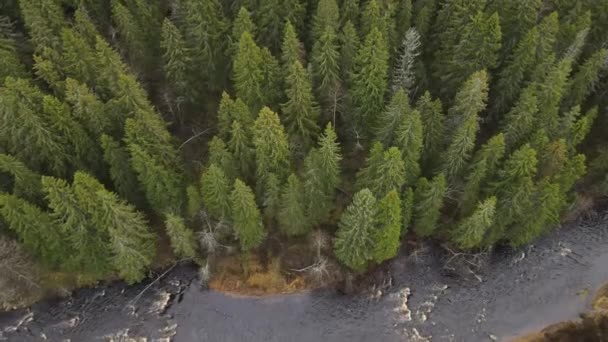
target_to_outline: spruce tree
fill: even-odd
[[[347,22],[351,22],[351,25],[355,25],[359,22],[360,10],[360,0],[342,0],[340,7],[340,26],[345,28]]]
[[[228,142],[231,136],[230,133],[234,121],[238,122],[245,127],[252,127],[254,119],[246,104],[240,99],[233,100],[227,92],[223,92],[221,98],[217,114],[218,128],[218,137]]]
[[[254,174],[255,152],[252,140],[252,134],[250,130],[252,128],[243,126],[240,122],[235,120],[233,121],[230,133],[231,137],[230,141],[228,143],[228,149],[234,158],[236,170],[241,179],[248,179],[252,178]]]
[[[380,6],[377,0],[369,0],[365,6],[364,10],[361,15],[361,29],[360,27],[361,36],[365,37],[369,35],[375,27],[382,35],[384,40],[388,42],[388,33],[385,20],[382,13]]]
[[[189,185],[186,189],[187,205],[186,212],[188,216],[186,217],[192,219],[199,215],[203,206],[202,200],[202,196],[199,189],[198,183]]]
[[[168,214],[165,220],[165,225],[167,232],[167,234],[170,238],[171,246],[174,254],[179,257],[186,258],[194,258],[197,254],[197,247],[194,233],[191,229],[187,228],[182,217],[174,214]]]
[[[13,156],[11,155],[0,153],[0,171],[11,176],[12,180],[11,183],[12,187],[10,190],[13,195],[30,201],[36,203],[40,201],[42,190],[40,180],[40,175],[31,170],[22,162]]]
[[[11,21],[6,17],[0,17],[0,85],[2,85],[6,77],[10,76],[18,78],[22,77],[25,78],[28,76],[25,66],[21,61],[21,58],[19,54],[17,43],[18,38],[15,33]]]
[[[385,260],[395,257],[398,251],[400,244],[400,240],[402,225],[402,213],[401,204],[398,192],[393,189],[381,200],[378,202],[377,217],[376,221],[378,226],[374,232],[374,242],[373,259],[376,263],[380,263]]]
[[[255,147],[256,163],[256,173],[258,182],[264,182],[264,180],[270,173],[274,173],[281,183],[286,179],[289,173],[290,161],[289,145],[285,131],[279,120],[278,115],[265,106],[260,112],[254,124],[253,141]]]
[[[325,221],[331,212],[337,188],[340,184],[341,168],[340,164],[342,159],[341,151],[334,128],[329,123],[326,127],[324,132],[319,138],[318,147],[310,151],[304,163],[304,188],[307,212],[311,221],[316,224]]]
[[[14,232],[26,250],[47,266],[54,267],[60,266],[63,261],[70,256],[70,250],[69,245],[66,245],[66,235],[59,230],[49,215],[37,206],[29,202],[14,195],[0,193],[0,215],[10,230]]]
[[[64,20],[63,11],[60,5],[57,1],[36,0],[19,0],[21,14],[25,25],[36,49],[41,49],[45,47],[56,49],[60,46],[60,31],[66,25],[66,21]]]
[[[281,100],[283,92],[281,85],[282,84],[281,79],[282,74],[279,62],[272,54],[269,49],[264,47],[261,51],[262,61],[262,72],[263,76],[262,91],[263,97],[262,102],[272,108],[278,108],[279,103]]]
[[[278,215],[279,226],[284,233],[289,236],[303,235],[307,233],[311,230],[310,218],[307,214],[306,209],[305,194],[302,182],[300,180],[295,174],[291,174],[288,178],[287,182],[284,187],[281,196],[280,207]]]
[[[214,164],[219,167],[220,167],[225,176],[229,179],[230,182],[235,179],[236,173],[236,162],[233,155],[228,149],[227,145],[223,140],[216,136],[212,138],[208,145],[208,165]]]
[[[362,189],[354,195],[352,202],[345,210],[340,219],[334,243],[334,252],[337,258],[344,264],[353,270],[359,272],[363,271],[367,265],[368,261],[372,260],[374,253],[374,232],[376,228],[377,218],[377,213],[376,200],[369,189]]]
[[[430,182],[425,178],[420,178],[416,185],[414,204],[414,231],[418,236],[427,237],[433,235],[437,229],[439,222],[443,202],[447,189],[447,182],[444,174],[439,174],[433,178]]]
[[[586,60],[573,75],[568,84],[568,93],[565,99],[565,105],[571,105],[582,104],[586,97],[597,87],[600,77],[600,73],[608,67],[608,49],[603,48],[597,51]]]
[[[97,137],[104,133],[111,134],[118,132],[123,124],[120,117],[108,110],[105,104],[96,96],[94,92],[85,85],[73,79],[69,78],[65,80],[65,100],[71,107],[73,116],[86,128],[88,132]]]
[[[283,29],[285,22],[289,18],[285,18],[282,14],[282,1],[276,0],[259,0],[256,16],[257,18],[256,22],[260,32],[259,37],[261,44],[269,48],[275,54],[279,52]]]
[[[201,198],[210,216],[218,220],[229,219],[231,211],[229,193],[230,195],[230,185],[229,180],[219,166],[215,164],[211,164],[203,173],[201,177]]]
[[[400,191],[402,186],[407,182],[406,166],[401,156],[401,151],[396,147],[392,147],[383,152],[380,159],[378,155],[378,151],[382,151],[381,145],[377,142],[372,149],[366,163],[365,167],[358,172],[357,177],[357,181],[356,185],[357,189],[367,188],[377,197],[383,198],[392,188]]]
[[[235,53],[238,51],[238,43],[242,34],[245,32],[248,32],[255,38],[257,34],[257,28],[251,17],[251,13],[244,7],[240,7],[237,16],[232,24],[231,38],[232,42],[230,49],[232,58],[234,58]]]
[[[535,25],[542,5],[542,0],[516,0],[512,1],[508,0],[499,0],[489,4],[490,12],[497,11],[500,15],[500,24],[502,33],[503,51],[511,51],[525,34],[529,30]]]
[[[414,197],[414,192],[410,186],[401,192],[402,222],[401,235],[405,236],[411,226],[411,222],[413,217],[415,208]]]
[[[360,40],[353,22],[347,21],[342,28],[339,36],[340,50],[340,75],[345,84],[347,89],[349,89],[351,84],[351,79],[354,72],[355,60],[360,44]]]
[[[415,71],[415,65],[416,59],[420,53],[420,36],[418,32],[415,28],[410,28],[405,34],[395,68],[394,67],[391,83],[391,92],[394,93],[402,88],[408,91],[408,93],[412,94],[416,92],[417,78]]]
[[[100,139],[101,146],[103,150],[103,158],[109,169],[109,173],[115,190],[122,198],[127,199],[131,204],[142,205],[142,195],[138,185],[137,177],[130,163],[129,154],[128,150],[111,137],[107,135],[102,135]]]
[[[566,58],[559,61],[552,66],[542,83],[538,85],[537,91],[538,105],[539,110],[538,115],[538,121],[541,127],[545,129],[549,136],[554,136],[558,127],[560,103],[566,91],[568,77],[571,71],[573,59]]]
[[[233,74],[234,86],[236,91],[237,97],[244,101],[248,105],[250,110],[254,112],[260,109],[264,104],[264,94],[262,94],[264,81],[264,73],[262,68],[263,60],[261,49],[257,46],[249,32],[244,32],[239,39],[239,45],[233,63]]]
[[[320,114],[312,92],[312,87],[310,83],[310,79],[299,61],[295,61],[290,69],[290,73],[286,80],[287,86],[286,94],[288,99],[282,106],[282,111],[286,130],[291,139],[292,145],[306,152],[313,144],[314,139],[317,135],[319,131],[319,127],[317,123]]]
[[[502,129],[504,133],[506,145],[508,150],[512,150],[518,147],[521,143],[525,143],[529,139],[530,139],[536,124],[538,109],[538,102],[534,85],[530,85],[523,90],[518,101],[512,109],[506,114],[502,125]]]
[[[397,41],[405,40],[406,34],[411,28],[412,24],[413,8],[413,0],[398,0],[396,5],[395,14],[396,32],[396,37]]]
[[[497,201],[496,197],[491,197],[479,203],[473,213],[468,217],[462,220],[457,227],[452,233],[452,241],[461,249],[470,250],[480,246],[488,229],[494,224],[494,219]]]
[[[425,166],[429,167],[432,166],[441,150],[444,148],[445,133],[445,118],[443,112],[441,100],[437,99],[433,100],[429,92],[427,90],[419,99],[416,104],[416,109],[419,111],[422,122],[423,134],[423,152],[422,154]]]
[[[317,6],[315,14],[312,21],[312,29],[310,39],[311,42],[316,42],[321,36],[326,27],[332,27],[334,32],[338,31],[340,22],[339,19],[339,9],[336,0],[319,0]]]
[[[396,139],[396,134],[398,127],[404,120],[412,110],[409,104],[409,98],[405,88],[399,88],[392,96],[390,101],[383,112],[379,116],[374,136],[376,140],[384,144],[384,146],[393,146]]]
[[[238,179],[234,182],[234,189],[230,195],[232,209],[232,217],[233,227],[238,237],[242,251],[249,252],[253,249],[259,247],[265,238],[267,233],[264,228],[262,221],[261,214],[256,204],[254,195],[251,189],[244,183]]]
[[[338,104],[341,96],[340,59],[339,45],[338,38],[332,26],[326,26],[321,35],[314,45],[312,51],[311,61],[316,93],[321,102],[326,116],[331,118],[334,125],[336,121],[335,115],[338,109]]]
[[[355,70],[353,75],[351,92],[350,94],[351,100],[357,109],[355,122],[356,128],[359,134],[365,137],[369,136],[371,128],[376,126],[376,116],[383,111],[384,98],[387,87],[388,55],[386,42],[381,32],[374,27],[367,37],[355,60]]]
[[[420,175],[421,171],[420,162],[423,145],[423,127],[420,112],[417,110],[410,110],[403,118],[397,129],[396,134],[395,145],[400,149],[405,165],[405,170],[406,184],[413,185]]]
[[[303,63],[303,48],[298,38],[296,31],[292,24],[288,21],[285,26],[281,49],[281,61],[283,69],[284,79],[290,76],[292,67],[296,61]]]
[[[191,53],[185,41],[183,36],[179,30],[169,19],[165,18],[162,25],[161,40],[160,44],[163,55],[163,64],[165,76],[174,94],[178,107],[181,103],[194,101],[197,95],[193,92],[194,88],[190,80],[192,75],[192,64]]]

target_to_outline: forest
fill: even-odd
[[[4,0],[0,2],[0,284],[2,301],[10,301],[22,287],[39,287],[63,277],[93,280],[120,278],[133,284],[147,277],[161,256],[175,260],[191,259],[203,264],[211,254],[227,251],[245,256],[269,252],[271,239],[285,248],[311,239],[317,247],[310,250],[319,268],[332,261],[357,274],[394,257],[407,240],[435,239],[462,251],[490,250],[495,245],[523,246],[559,225],[562,218],[582,201],[608,196],[608,1],[592,0]]]

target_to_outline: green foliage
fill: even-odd
[[[590,93],[597,87],[600,75],[600,72],[608,68],[608,49],[600,49],[588,58],[580,67],[572,77],[569,83],[569,88],[568,95],[565,101],[567,105],[581,104]]]
[[[208,144],[209,151],[208,152],[208,164],[214,164],[218,166],[222,171],[227,178],[232,182],[235,177],[235,161],[234,157],[223,140],[216,136],[211,139]]]
[[[270,173],[274,173],[279,180],[285,180],[289,174],[290,162],[289,144],[287,138],[284,127],[281,124],[277,114],[265,106],[260,112],[254,124],[253,140],[255,148],[256,162],[256,173],[258,181],[262,182]]]
[[[418,110],[410,110],[403,118],[397,129],[395,143],[399,148],[402,153],[402,157],[405,163],[405,170],[406,184],[413,185],[420,175],[421,171],[420,164],[420,160],[423,147],[423,126],[420,113]]]
[[[190,51],[185,41],[183,36],[177,27],[167,18],[163,21],[160,46],[163,54],[164,69],[165,75],[176,97],[177,104],[179,104],[193,100],[197,96],[193,92],[190,79],[192,70],[191,69],[192,63]]]
[[[381,200],[378,202],[377,219],[376,219],[378,227],[373,234],[374,243],[373,260],[378,263],[396,256],[400,245],[400,240],[402,225],[402,212],[400,199],[397,191],[393,189]]]
[[[334,244],[334,252],[337,258],[344,264],[353,270],[359,272],[364,270],[367,265],[368,261],[372,260],[374,248],[374,233],[376,229],[377,212],[376,201],[372,193],[369,189],[362,189],[354,195],[352,202],[345,210],[340,219],[339,226]]]
[[[334,123],[341,91],[340,64],[340,55],[338,38],[332,26],[326,26],[321,35],[314,45],[312,51],[311,61],[316,93],[322,104],[324,111],[332,117]]]
[[[202,197],[201,193],[199,189],[198,184],[191,184],[186,188],[187,204],[187,208],[186,212],[189,218],[193,218],[200,214],[201,210],[203,206]]]
[[[404,36],[400,53],[398,58],[397,65],[393,71],[391,90],[394,94],[400,87],[411,93],[415,92],[416,81],[415,66],[416,58],[420,54],[419,50],[420,46],[420,36],[415,28],[410,28]]]
[[[491,197],[479,203],[472,215],[462,220],[457,227],[452,233],[452,241],[461,249],[472,249],[480,246],[488,229],[493,225],[497,200],[496,197]]]
[[[281,194],[280,207],[278,215],[279,226],[284,233],[290,236],[301,235],[308,233],[311,229],[310,219],[309,218],[306,211],[306,201],[303,185],[299,178],[294,174],[289,176]]]
[[[221,220],[229,218],[231,210],[230,205],[230,200],[229,196],[230,192],[230,185],[229,180],[221,168],[216,164],[212,163],[203,173],[201,177],[201,198],[209,214],[214,218]]]
[[[348,86],[350,88],[351,79],[355,69],[355,61],[360,44],[360,40],[353,22],[347,21],[342,28],[339,36],[340,50],[340,72],[341,78]]]
[[[234,86],[236,91],[237,97],[243,100],[248,105],[250,110],[255,111],[259,110],[264,102],[264,94],[262,94],[262,89],[264,81],[264,73],[262,67],[263,59],[261,49],[257,46],[249,32],[244,32],[240,37],[237,51],[233,63],[233,74]]]
[[[447,182],[444,174],[439,174],[429,181],[425,178],[420,178],[417,183],[415,192],[414,201],[415,206],[414,211],[414,230],[416,234],[424,237],[433,235],[437,229],[439,222],[443,202],[447,189]]]
[[[427,90],[419,99],[416,104],[416,107],[420,114],[423,130],[423,159],[426,164],[432,164],[437,158],[438,153],[440,153],[444,146],[445,134],[445,118],[443,113],[442,104],[439,99],[433,100],[429,92]]]
[[[34,202],[38,202],[41,198],[41,190],[40,175],[32,171],[23,163],[13,156],[5,154],[0,154],[0,170],[2,173],[9,174],[12,178],[12,184],[11,193],[16,196]]]
[[[313,95],[309,77],[299,61],[295,61],[289,70],[290,72],[286,79],[287,89],[286,88],[287,101],[282,106],[282,112],[286,130],[290,137],[292,145],[306,151],[313,145],[314,137],[318,134],[319,128],[317,123],[319,116],[319,111]]]
[[[402,122],[405,123],[406,117],[412,110],[409,104],[409,98],[405,88],[399,87],[392,96],[390,101],[384,111],[379,115],[377,127],[375,131],[375,140],[376,140],[384,144],[384,146],[392,146],[396,139],[396,134],[398,127]]]
[[[253,249],[258,247],[262,243],[266,236],[266,232],[263,225],[260,211],[256,205],[254,194],[250,188],[245,184],[241,180],[237,179],[234,184],[234,189],[230,195],[232,210],[232,217],[233,227],[239,239],[241,249],[245,252],[249,252]]]
[[[19,2],[21,15],[32,41],[37,49],[41,49],[45,47],[52,48],[57,48],[60,44],[60,31],[66,24],[61,7],[58,1],[54,0],[50,1],[46,0],[20,0]]]
[[[519,99],[515,105],[505,116],[502,127],[505,137],[506,144],[509,150],[516,148],[522,143],[530,139],[536,124],[538,109],[538,102],[535,87],[531,85],[527,87],[523,90]]]
[[[231,38],[233,43],[232,52],[232,56],[237,51],[240,38],[244,32],[248,32],[254,37],[256,36],[257,28],[254,22],[252,21],[251,14],[245,7],[241,7],[238,12],[237,16],[234,20],[232,25]]]
[[[244,126],[237,120],[233,121],[230,133],[231,137],[230,141],[228,143],[228,148],[234,159],[237,174],[243,179],[250,179],[254,174],[255,152],[252,140],[251,126]]]
[[[409,229],[413,216],[415,208],[414,203],[414,192],[410,186],[403,191],[401,195],[402,219],[402,227],[400,230],[402,236],[405,236]]]
[[[175,255],[184,258],[194,258],[197,254],[197,247],[194,233],[191,229],[187,228],[182,217],[174,214],[168,214],[165,220],[165,224],[168,236],[170,237],[172,250]]]
[[[296,33],[295,29],[289,20],[285,25],[284,34],[282,42],[281,53],[281,61],[284,71],[285,78],[290,77],[292,68],[296,61],[303,63],[303,53],[301,44]]]
[[[381,33],[377,28],[373,28],[371,32],[366,36],[364,44],[360,49],[355,59],[355,65],[350,96],[353,103],[356,109],[355,126],[358,133],[364,137],[369,136],[371,127],[376,127],[376,117],[378,113],[381,113],[384,106],[384,97],[387,89],[388,55],[386,42]]]
[[[317,5],[315,14],[312,21],[312,25],[311,38],[313,42],[318,41],[326,27],[331,27],[333,30],[333,32],[337,32],[339,28],[339,11],[338,6],[335,0],[319,0]]]
[[[122,198],[128,199],[131,203],[140,205],[142,201],[141,196],[141,192],[138,186],[137,176],[134,171],[130,163],[130,158],[129,153],[125,147],[120,145],[118,142],[111,137],[106,135],[102,135],[100,141],[103,151],[103,158],[109,169],[109,173],[116,191]]]
[[[0,16],[0,86],[6,77],[10,76],[19,78],[20,77],[26,78],[28,76],[25,67],[22,62],[21,62],[17,44],[17,38],[14,32],[12,24],[8,18]]]
[[[377,142],[372,148],[364,166],[357,175],[356,189],[361,189],[368,188],[376,197],[383,197],[392,189],[396,189],[399,191],[406,182],[406,173],[405,164],[401,156],[401,151],[396,147],[392,147],[384,151],[381,144]]]

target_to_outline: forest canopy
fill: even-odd
[[[358,273],[395,256],[405,239],[434,238],[462,250],[485,250],[497,244],[524,245],[555,227],[581,191],[597,196],[608,196],[608,1],[583,0],[165,0],[5,0],[0,3],[0,239],[47,271],[83,274],[102,280],[114,274],[132,284],[144,278],[165,245],[175,259],[204,257],[227,245],[249,254],[265,248],[270,237],[289,243],[323,232],[331,236],[330,247],[321,253]]]

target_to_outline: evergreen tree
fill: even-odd
[[[416,185],[414,206],[414,231],[418,236],[427,237],[433,235],[437,228],[439,221],[444,198],[447,190],[447,182],[444,174],[439,174],[433,178],[430,182],[425,178],[420,178]]]
[[[276,53],[279,51],[282,34],[286,18],[281,14],[282,8],[281,0],[259,0],[257,15],[257,23],[260,31],[259,40],[261,44],[269,48],[272,52]]]
[[[296,61],[303,63],[303,49],[296,32],[292,24],[288,21],[285,25],[284,33],[282,42],[281,53],[281,62],[283,67],[285,78],[289,77],[291,73],[291,69]]]
[[[487,231],[494,223],[494,219],[497,201],[496,197],[491,197],[479,203],[472,215],[462,220],[457,227],[452,233],[452,239],[459,248],[467,250],[479,247],[483,241],[485,235]]]
[[[337,136],[331,124],[328,124],[323,134],[319,137],[318,148],[311,150],[304,163],[304,188],[306,204],[306,210],[311,221],[315,224],[325,221],[331,212],[337,188],[340,182],[340,176],[341,170],[340,163],[342,159],[340,147],[337,141]]]
[[[0,215],[10,230],[15,233],[26,250],[46,265],[53,267],[60,266],[64,259],[70,257],[70,251],[69,246],[66,246],[66,236],[57,228],[49,215],[38,207],[16,196],[3,193],[0,193]]]
[[[200,193],[198,184],[191,184],[186,188],[187,202],[187,208],[186,213],[187,211],[188,218],[193,218],[200,214],[203,206],[201,193]]]
[[[254,124],[253,140],[255,148],[256,162],[256,173],[258,181],[263,183],[265,178],[271,173],[274,173],[280,182],[286,179],[289,173],[290,164],[289,155],[289,145],[285,131],[279,120],[278,115],[265,106],[260,112]]]
[[[138,185],[137,176],[130,164],[129,153],[124,146],[121,146],[118,142],[108,135],[102,135],[100,139],[101,146],[103,150],[103,158],[105,162],[109,167],[109,173],[115,189],[118,194],[123,198],[128,199],[130,203],[141,205],[142,201],[142,195]]]
[[[401,151],[402,153],[402,157],[405,163],[405,168],[406,184],[413,185],[420,175],[421,171],[420,164],[420,160],[423,147],[423,127],[420,112],[417,110],[411,110],[404,116],[397,129],[395,142]]]
[[[356,55],[359,49],[360,43],[359,37],[353,22],[347,21],[342,28],[342,30],[339,36],[340,48],[340,72],[341,78],[350,89],[351,79],[354,72]]]
[[[409,98],[405,88],[399,88],[392,96],[388,105],[378,118],[378,124],[375,133],[375,140],[379,141],[385,145],[383,146],[392,146],[396,139],[396,135],[399,125],[406,120],[405,119],[412,110],[409,104]]]
[[[399,191],[406,182],[406,167],[401,155],[401,151],[396,147],[392,147],[382,153],[382,158],[378,155],[382,148],[380,144],[376,143],[372,149],[366,163],[365,167],[358,172],[357,177],[357,189],[368,188],[376,197],[383,197],[392,189],[396,189]]]
[[[231,39],[232,39],[231,50],[231,55],[234,59],[234,56],[238,50],[238,43],[241,37],[244,32],[249,32],[251,36],[255,38],[257,34],[257,28],[251,17],[251,13],[244,7],[240,7],[237,16],[232,24]]]
[[[264,229],[260,212],[256,205],[254,194],[250,188],[240,180],[236,179],[234,188],[230,196],[232,209],[232,220],[234,229],[239,239],[241,249],[245,252],[249,252],[253,249],[258,247],[262,243],[265,238],[267,233]]]
[[[286,80],[287,86],[287,102],[282,105],[282,110],[286,129],[292,141],[292,146],[297,146],[306,152],[313,144],[313,140],[317,135],[319,131],[319,127],[317,123],[319,116],[319,111],[313,96],[309,77],[300,62],[296,61],[290,69],[290,73]]]
[[[600,49],[588,58],[573,75],[568,85],[568,94],[565,100],[565,104],[570,106],[578,104],[582,104],[586,97],[597,87],[600,76],[600,72],[608,68],[608,49]]]
[[[378,226],[374,234],[374,241],[373,260],[378,263],[396,256],[400,245],[400,240],[402,225],[402,212],[400,199],[397,191],[393,189],[381,200],[378,202],[377,217],[376,221]]]
[[[396,6],[395,14],[396,32],[396,37],[397,41],[405,40],[406,33],[409,31],[412,25],[413,7],[412,0],[398,0]]]
[[[352,101],[357,109],[355,122],[357,131],[364,136],[369,136],[370,127],[376,127],[376,115],[382,111],[384,101],[384,97],[387,86],[388,56],[386,43],[381,33],[378,29],[374,28],[367,37],[355,60],[355,70],[352,81],[353,82],[350,95]]]
[[[322,104],[325,113],[332,118],[332,121],[335,125],[335,118],[340,98],[341,87],[340,68],[340,55],[338,38],[332,26],[326,26],[318,40],[315,43],[313,47],[311,61],[316,93]]]
[[[268,173],[262,180],[261,185],[258,181],[257,187],[258,191],[261,195],[258,196],[258,201],[262,204],[265,216],[268,220],[272,220],[277,217],[280,210],[282,186],[282,181],[273,173]]]
[[[415,28],[410,28],[405,34],[399,56],[397,60],[397,64],[393,72],[391,87],[392,93],[395,93],[400,87],[406,90],[411,94],[416,92],[416,82],[415,65],[416,59],[420,53],[419,49],[420,47],[420,36]]]
[[[12,155],[4,154],[0,154],[0,172],[8,174],[12,177],[12,187],[10,190],[13,195],[37,203],[41,198],[41,190],[40,175],[31,170],[23,163]]]
[[[501,160],[505,153],[505,136],[501,133],[488,140],[476,153],[471,163],[468,167],[467,173],[465,177],[465,183],[463,191],[462,205],[462,212],[467,213],[473,210],[478,201],[483,186],[491,179],[495,176]]]
[[[34,45],[37,49],[41,49],[45,47],[56,49],[60,46],[60,31],[66,24],[60,4],[56,1],[38,0],[19,0],[21,14],[26,27]]]
[[[529,30],[535,25],[542,5],[542,0],[517,0],[513,1],[505,0],[499,0],[489,4],[490,8],[490,12],[497,11],[500,15],[500,24],[502,33],[503,51],[511,51],[525,34]]]
[[[217,115],[218,119],[218,136],[222,139],[226,141],[230,139],[230,133],[234,121],[238,122],[245,127],[250,127],[253,125],[254,119],[246,104],[240,99],[232,100],[229,94],[223,91]]]
[[[552,12],[552,13],[544,17],[538,25],[538,29],[539,37],[536,43],[535,53],[536,53],[534,73],[532,75],[532,80],[537,81],[542,80],[542,78],[555,61],[556,58],[555,49],[559,27],[558,12]]]
[[[259,110],[263,104],[264,94],[262,94],[264,81],[264,73],[262,68],[263,60],[261,49],[255,43],[249,32],[245,32],[240,36],[238,49],[233,62],[233,74],[234,86],[236,91],[237,97],[244,101],[248,105],[250,110],[255,111]]]
[[[497,64],[501,41],[501,34],[499,22],[499,17],[497,13],[488,16],[482,12],[480,12],[472,18],[470,23],[463,28],[462,37],[459,44],[454,48],[454,54],[450,59],[450,63],[445,68],[440,76],[443,91],[447,98],[451,98],[453,92],[456,87],[469,78],[472,73],[478,70],[485,69],[493,69]]]
[[[6,17],[0,17],[0,86],[3,84],[4,80],[8,75],[17,78],[21,77],[26,78],[28,75],[25,67],[21,60],[18,49],[17,42],[17,37],[14,31],[13,26],[9,19]]]
[[[447,177],[451,178],[459,174],[466,165],[475,146],[476,136],[479,130],[478,114],[484,109],[488,94],[488,85],[487,74],[484,70],[473,74],[463,85],[455,97],[455,103],[450,109],[448,115],[448,124],[453,130],[449,145],[443,156],[443,170]]]
[[[348,267],[359,272],[364,270],[367,264],[374,257],[374,233],[377,222],[377,213],[376,200],[369,189],[362,189],[354,195],[352,202],[341,216],[335,241],[334,242],[334,252],[337,258]]]
[[[493,98],[494,102],[493,108],[495,112],[501,113],[510,107],[520,93],[523,81],[525,80],[535,65],[537,44],[540,35],[537,27],[534,27],[519,41],[505,62],[503,67],[499,72],[497,78],[497,82]]]
[[[169,19],[165,18],[162,25],[161,40],[160,44],[163,55],[164,69],[165,76],[170,85],[176,99],[178,106],[185,102],[190,102],[195,99],[197,95],[192,93],[193,89],[190,79],[192,71],[191,69],[192,63],[190,51],[181,33],[178,29]]]
[[[382,35],[385,42],[388,40],[388,33],[384,16],[383,18],[382,12],[377,0],[369,0],[366,5],[361,17],[361,27],[360,31],[362,37],[366,37],[371,33],[374,28],[378,30]]]
[[[96,96],[94,92],[85,85],[73,79],[67,78],[65,81],[65,100],[71,107],[74,118],[81,123],[88,132],[97,137],[104,133],[113,134],[119,131],[122,125],[121,118],[107,110],[105,104]]]
[[[306,211],[305,194],[303,186],[301,181],[295,174],[291,174],[288,178],[287,182],[283,189],[281,196],[280,207],[278,215],[279,226],[284,233],[290,236],[301,235],[308,233],[311,229],[310,220]]]
[[[185,258],[193,258],[196,256],[197,252],[196,240],[193,231],[187,228],[182,217],[174,214],[168,214],[165,220],[165,224],[167,231],[167,235],[170,237],[173,253],[177,256]]]
[[[230,205],[230,200],[229,196],[230,192],[230,185],[229,180],[219,166],[213,163],[203,172],[201,179],[201,198],[203,203],[207,209],[209,215],[216,219],[221,220],[229,218],[231,210]]]
[[[263,95],[262,102],[273,108],[277,108],[282,97],[283,91],[281,87],[281,83],[282,75],[279,61],[273,56],[268,48],[264,48],[261,50],[262,62],[262,70],[263,74],[262,93]]]
[[[333,32],[337,32],[339,28],[339,9],[336,0],[319,0],[317,6],[315,14],[312,21],[311,42],[316,42],[321,36],[323,32],[328,26],[332,28]]]
[[[239,174],[242,179],[250,179],[254,174],[255,150],[252,141],[252,135],[250,129],[240,124],[240,122],[235,120],[232,124],[231,131],[231,138],[228,144],[229,151],[234,158],[237,174]]]
[[[596,119],[598,114],[598,107],[593,107],[595,108],[590,109],[587,113],[575,122],[573,124],[569,132],[565,133],[566,137],[567,144],[570,150],[575,150],[577,146],[583,142],[588,135],[591,130],[592,126]]]
[[[402,221],[401,236],[405,236],[409,229],[413,216],[415,208],[414,201],[414,192],[411,187],[409,187],[403,191],[401,195]]]
[[[508,150],[512,150],[520,145],[530,139],[534,129],[536,126],[536,115],[538,112],[538,102],[534,85],[530,85],[523,90],[519,99],[515,106],[506,114],[502,125],[505,137],[506,146]]]
[[[572,68],[572,59],[566,58],[556,63],[549,71],[545,79],[538,86],[537,90],[538,106],[539,110],[538,115],[538,121],[541,127],[545,129],[550,136],[555,135],[558,124],[560,102],[565,94],[567,86],[567,80]]]
[[[208,165],[214,164],[219,167],[230,182],[235,178],[236,172],[235,168],[236,164],[234,157],[228,148],[225,142],[221,139],[216,136],[212,138],[208,145],[209,150],[208,153]]]
[[[432,164],[437,158],[438,153],[444,148],[445,126],[445,118],[443,112],[441,100],[437,99],[433,100],[429,92],[427,90],[419,99],[416,104],[416,109],[419,111],[422,122],[423,134],[423,158],[425,165]]]
[[[355,25],[359,22],[360,8],[360,0],[342,0],[340,7],[340,26],[345,27],[347,22],[351,21],[351,25]]]

